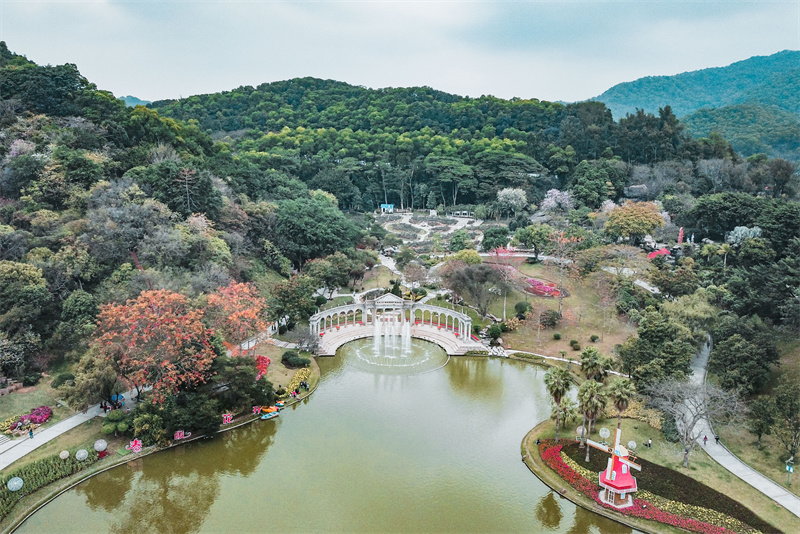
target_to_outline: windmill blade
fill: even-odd
[[[611,448],[607,445],[602,444],[589,439],[586,439],[586,444],[600,450],[605,452],[610,453],[612,452]]]
[[[641,466],[637,464],[626,459],[619,457],[621,458],[618,458],[620,462],[630,467],[639,471],[641,471]]]

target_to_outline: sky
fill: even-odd
[[[800,50],[800,0],[735,2],[642,0],[638,1],[346,1],[213,1],[0,0],[0,37],[12,50],[40,64],[74,63],[89,80],[119,96],[130,95],[147,100],[184,97],[303,76],[328,78],[369,87],[428,86],[444,91],[475,97],[487,94],[505,98],[575,101],[594,97],[615,84],[645,76],[666,75],[724,65],[756,55],[768,55],[785,49]]]

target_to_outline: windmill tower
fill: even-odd
[[[620,444],[621,431],[618,427],[616,431],[615,440],[613,448],[603,444],[587,439],[586,443],[590,446],[610,454],[606,470],[599,472],[599,484],[603,489],[600,495],[601,501],[616,508],[622,509],[633,505],[631,494],[638,489],[636,480],[631,473],[631,468],[641,472],[641,466],[629,460],[629,450]],[[604,437],[608,437],[607,431]]]

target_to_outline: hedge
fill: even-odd
[[[71,475],[94,463],[99,459],[96,451],[88,449],[89,455],[85,461],[77,461],[73,450],[68,459],[64,460],[57,455],[53,455],[33,462],[0,478],[0,520],[4,519],[10,512],[19,499],[21,493],[25,495],[30,494],[51,483]],[[7,487],[8,481],[15,476],[23,479],[24,484],[22,489],[18,492],[11,492]]]

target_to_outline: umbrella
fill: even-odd
[[[81,449],[76,452],[75,458],[79,461],[83,461],[87,459],[88,457],[88,453],[85,449]]]
[[[7,486],[10,491],[15,492],[20,490],[23,486],[23,479],[19,477],[13,477],[8,481]]]
[[[106,441],[102,439],[98,439],[94,444],[94,448],[97,452],[101,452],[106,450],[108,445]]]
[[[114,402],[122,401],[125,399],[124,395],[120,394],[116,395],[112,395],[111,399],[113,403]]]
[[[65,450],[59,454],[59,457],[64,460],[68,459],[70,455],[69,451]]]

